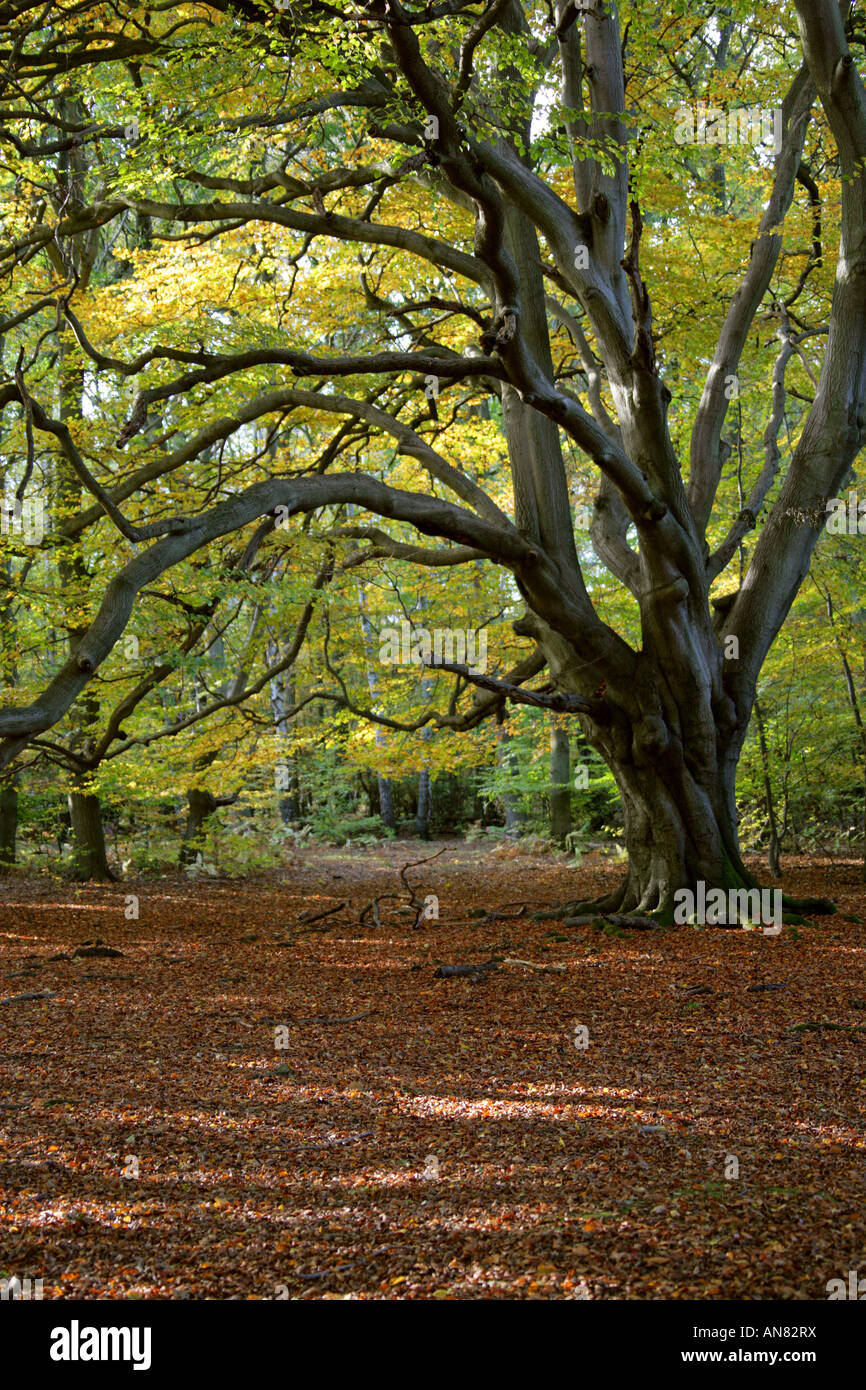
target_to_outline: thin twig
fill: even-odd
[[[399,876],[408,894],[413,905],[418,906],[416,895],[414,891],[408,883],[405,877],[405,873],[411,868],[416,867],[431,862],[445,852],[446,845],[439,851],[421,860],[408,863],[399,871]]]
[[[338,912],[348,905],[348,900],[343,900],[336,906],[316,913],[303,916],[298,919],[298,925],[304,924],[307,925],[332,915]]]

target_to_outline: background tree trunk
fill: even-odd
[[[771,782],[769,752],[767,743],[762,709],[756,697],[754,711],[758,732],[765,791],[765,802],[768,816],[770,836],[768,852],[768,865],[770,873],[774,878],[781,878],[779,835]]]
[[[276,735],[280,741],[287,741],[291,729],[287,711],[293,707],[295,700],[294,681],[290,672],[282,672],[269,682],[270,701]],[[298,820],[300,813],[300,804],[298,772],[295,760],[282,751],[278,760],[287,767],[289,787],[279,801],[280,818],[284,825],[289,825]],[[269,640],[266,650],[266,659],[270,665],[276,664],[282,654],[278,645],[274,640]]]
[[[432,787],[429,769],[425,767],[420,771],[418,786],[418,797],[416,817],[416,832],[419,837],[425,840],[430,840],[430,818],[432,806]]]
[[[564,845],[571,830],[570,748],[569,738],[565,729],[557,722],[552,723],[550,739],[550,829],[551,837],[558,845]]]
[[[194,863],[198,854],[201,850],[201,838],[204,824],[217,808],[218,802],[211,792],[197,788],[189,788],[187,792],[187,819],[179,855],[179,865],[188,865]]]
[[[75,879],[85,881],[93,879],[101,881],[114,881],[115,877],[108,865],[99,797],[94,794],[73,790],[68,793],[68,803],[73,840],[72,855],[72,874]]]
[[[367,659],[367,680],[371,703],[375,708],[380,696],[378,678],[374,664],[377,656],[376,637],[371,623],[365,609],[365,601],[363,589],[359,586],[358,591],[359,612]],[[391,782],[380,773],[377,777],[380,815],[384,826],[391,831],[396,828]],[[386,741],[385,731],[378,725],[375,732],[376,747],[384,751]]]
[[[377,780],[380,814],[384,827],[394,830],[396,826],[391,780],[378,773]]]
[[[4,784],[0,790],[0,868],[13,864],[16,858],[16,845],[18,814],[18,790],[15,782],[11,781]]]
[[[505,792],[500,796],[505,819],[505,833],[516,837],[521,834],[525,821],[525,816],[520,806],[518,796],[509,792]],[[500,766],[502,770],[512,775],[516,775],[518,771],[518,763],[515,753],[510,747],[510,736],[503,725],[497,729],[497,743]]]

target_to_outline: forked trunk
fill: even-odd
[[[609,912],[651,914],[664,922],[673,923],[675,909],[681,909],[676,921],[690,920],[711,892],[722,889],[731,910],[708,917],[718,925],[735,925],[744,916],[737,900],[728,898],[732,890],[755,889],[758,882],[742,862],[739,848],[735,794],[736,766],[743,735],[742,727],[724,729],[710,707],[691,727],[701,732],[686,733],[681,722],[670,728],[660,717],[648,717],[631,727],[620,708],[605,728],[585,717],[581,720],[585,735],[609,765],[621,793],[628,867],[624,882],[603,904]],[[683,913],[683,889],[692,895],[693,910]]]
[[[674,907],[682,904],[681,890],[690,892],[697,907],[712,890],[722,889],[726,895],[733,889],[754,888],[757,883],[740,859],[734,814],[720,790],[723,781],[720,774],[717,785],[702,785],[688,772],[667,767],[643,768],[620,764],[612,768],[621,791],[624,813],[626,846],[629,858],[626,880],[607,909],[623,913],[634,912],[657,915],[662,921],[674,921]],[[736,925],[738,912],[733,904],[729,914],[715,917],[718,924]]]

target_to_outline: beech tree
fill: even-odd
[[[0,708],[3,766],[68,713],[123,634],[141,591],[220,538],[311,517],[324,528],[351,514],[343,535],[415,566],[488,562],[509,572],[526,608],[514,629],[528,646],[508,672],[456,674],[478,692],[460,711],[419,720],[466,727],[516,699],[572,716],[614,774],[623,801],[628,874],[603,909],[670,916],[676,889],[753,887],[737,843],[736,774],[763,662],[807,573],[829,504],[848,478],[866,428],[866,94],[849,46],[864,43],[853,8],[833,0],[795,0],[796,16],[743,5],[616,7],[606,1],[397,3],[167,3],[121,15],[105,4],[39,7],[11,0],[0,82],[10,200],[0,266],[16,299],[0,330],[20,351],[0,388],[0,410],[17,410],[29,466],[42,439],[93,501],[63,523],[55,544],[98,528],[112,535],[118,566],[69,658],[31,702]],[[233,246],[239,268],[270,278],[289,309],[245,344],[227,331],[227,305],[213,301],[209,342],[164,318],[130,355],[113,347],[121,328],[88,333],[72,247],[117,233],[134,218],[151,229],[154,243]],[[688,204],[708,206],[725,237],[694,361],[669,349],[653,315],[674,252],[690,258]],[[312,422],[316,460],[257,459],[255,473],[201,489],[195,506],[169,510],[153,489],[246,428],[284,419]],[[773,146],[754,147],[744,188],[730,187],[720,149],[737,125],[720,109],[702,143],[676,143],[679,109],[724,89],[730,104],[772,111]],[[105,417],[103,456],[38,394],[39,363],[60,339],[73,342]],[[777,353],[764,387],[762,456],[744,449],[737,388],[750,340],[769,327]],[[318,351],[303,338],[304,293],[328,296],[319,261],[330,255],[358,288]],[[501,428],[502,460],[459,454],[468,413],[486,403]],[[637,638],[601,613],[588,572],[600,564],[631,599]],[[835,278],[824,322],[820,275],[828,261],[822,212],[828,189],[840,208]],[[571,485],[583,468],[595,476],[590,556],[574,526]],[[88,146],[87,176],[61,184],[45,172],[61,155]],[[814,384],[789,418],[785,373],[799,358]],[[119,391],[134,379],[136,390],[114,453],[107,438]],[[185,437],[169,451],[158,433],[169,412],[185,410]],[[821,343],[820,370],[810,369],[807,348]]]

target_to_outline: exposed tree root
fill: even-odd
[[[627,930],[660,930],[664,924],[660,921],[645,915],[632,915],[624,914],[606,913],[601,916],[597,914],[591,915],[583,915],[565,918],[564,925],[568,927],[610,923],[616,927]]]
[[[533,921],[555,920],[584,915],[590,915],[596,917],[621,908],[626,897],[629,882],[627,877],[618,888],[596,899],[571,901],[554,908],[533,914]]]
[[[783,895],[782,901],[784,909],[789,909],[794,913],[818,915],[829,915],[837,913],[838,909],[835,903],[828,899],[816,897],[795,898]]]
[[[616,889],[595,899],[576,900],[533,914],[534,921],[563,920],[566,926],[579,926],[603,919],[626,928],[644,929],[674,925],[674,893],[660,877],[655,877],[641,890],[629,873]],[[794,898],[784,895],[782,899],[784,910],[782,920],[785,924],[801,925],[811,916],[837,913],[837,906],[828,899],[814,897]],[[743,925],[738,921],[726,922],[707,922],[708,926],[736,929]],[[749,877],[753,886],[759,887],[758,881]]]

